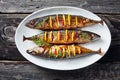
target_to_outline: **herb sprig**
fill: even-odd
[[[42,39],[38,38],[37,38],[34,36],[32,36],[32,40],[35,41],[33,42],[39,46],[49,46],[51,45]]]

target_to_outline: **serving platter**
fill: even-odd
[[[37,46],[31,41],[27,41],[23,42],[23,35],[28,36],[30,36],[38,34],[42,32],[43,31],[39,30],[31,29],[25,26],[26,23],[30,20],[35,18],[42,17],[47,15],[64,14],[78,15],[86,17],[92,19],[97,20],[101,20],[101,18],[91,12],[80,8],[65,6],[57,6],[55,7],[51,7],[42,9],[35,12],[27,16],[19,25],[16,31],[15,38],[15,42],[17,47],[20,52],[26,59],[35,64],[39,66],[51,69],[58,70],[70,70],[79,69],[85,67],[94,63],[104,56],[108,49],[110,45],[111,41],[111,35],[109,30],[105,22],[103,23],[104,25],[99,24],[93,25],[90,27],[86,27],[81,29],[83,30],[90,31],[99,34],[101,37],[101,39],[97,41],[85,44],[80,44],[80,45],[93,50],[97,50],[97,49],[101,48],[102,50],[103,55],[94,54],[78,57],[80,58],[68,59],[60,59],[54,60],[42,58],[28,54],[27,52],[26,54],[26,50],[35,46]]]

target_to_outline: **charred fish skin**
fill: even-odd
[[[34,29],[39,29],[40,27],[36,27],[38,26],[41,26],[41,29],[42,28],[45,28],[43,27],[42,27],[43,25],[41,24],[45,21],[44,20],[43,18],[36,18],[34,19],[33,19],[26,23],[25,26],[29,27],[30,28],[34,28],[32,29],[36,28]]]
[[[103,25],[103,20],[98,21],[86,18],[82,16],[79,16],[75,15],[77,16],[73,15],[69,15],[71,14],[65,15],[60,14],[58,15],[51,15],[39,18],[33,19],[26,23],[26,26],[30,28],[44,30],[53,30],[68,29],[81,28],[87,26],[88,26],[99,23]]]
[[[38,46],[31,49],[28,49],[26,52],[33,55],[44,56],[42,57],[56,58],[56,59],[59,58],[70,58],[75,57],[79,55],[81,55],[81,56],[85,54],[90,54],[95,53],[101,55],[102,55],[101,48],[100,49],[95,51],[96,50],[92,50],[81,46],[75,45],[52,45],[54,46],[43,48],[45,47],[40,47]]]
[[[48,44],[74,44],[72,43],[77,44],[79,44],[77,43],[83,44],[98,40],[100,39],[100,35],[97,34],[92,32],[79,30],[73,31],[75,30],[65,30],[61,31],[43,31],[45,32],[31,37],[25,37],[24,35],[23,40],[23,41],[28,40],[30,40],[36,43],[37,44],[41,44],[39,43],[45,44],[43,43]]]
[[[100,39],[101,36],[93,32],[87,31],[81,31],[82,35],[83,34],[89,33],[88,34],[90,37],[91,42],[92,41],[96,41]]]
[[[49,47],[43,46],[36,46],[38,47],[34,47],[25,51],[29,54],[36,55],[40,55],[38,56],[42,55],[47,56],[46,54],[48,53]]]

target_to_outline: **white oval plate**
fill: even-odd
[[[68,14],[68,13],[72,15],[79,15],[92,19],[97,20],[101,20],[101,18],[91,12],[80,8],[65,6],[59,6],[55,7],[51,7],[42,9],[31,14],[24,19],[19,25],[16,31],[15,38],[16,45],[21,54],[28,60],[33,63],[39,66],[51,69],[60,70],[72,70],[82,68],[92,64],[99,60],[107,51],[110,45],[111,41],[111,35],[109,30],[106,24],[104,22],[104,25],[98,24],[94,25],[90,27],[83,28],[83,30],[85,30],[97,33],[98,34],[101,36],[101,39],[97,41],[82,45],[83,46],[91,49],[96,50],[100,48],[102,49],[103,55],[101,56],[97,54],[94,54],[73,59],[59,60],[53,60],[45,59],[31,55],[27,53],[26,54],[26,50],[35,46],[37,46],[31,41],[27,41],[23,42],[23,35],[27,36],[31,36],[37,34],[38,34],[42,31],[39,30],[31,29],[25,26],[26,22],[27,22],[32,19],[39,17],[46,16],[46,15],[59,14]]]

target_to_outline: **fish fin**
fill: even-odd
[[[102,25],[104,25],[103,21],[102,19],[99,23]]]
[[[27,39],[23,34],[23,42]]]
[[[103,55],[101,48],[98,50],[98,54],[100,55]]]

